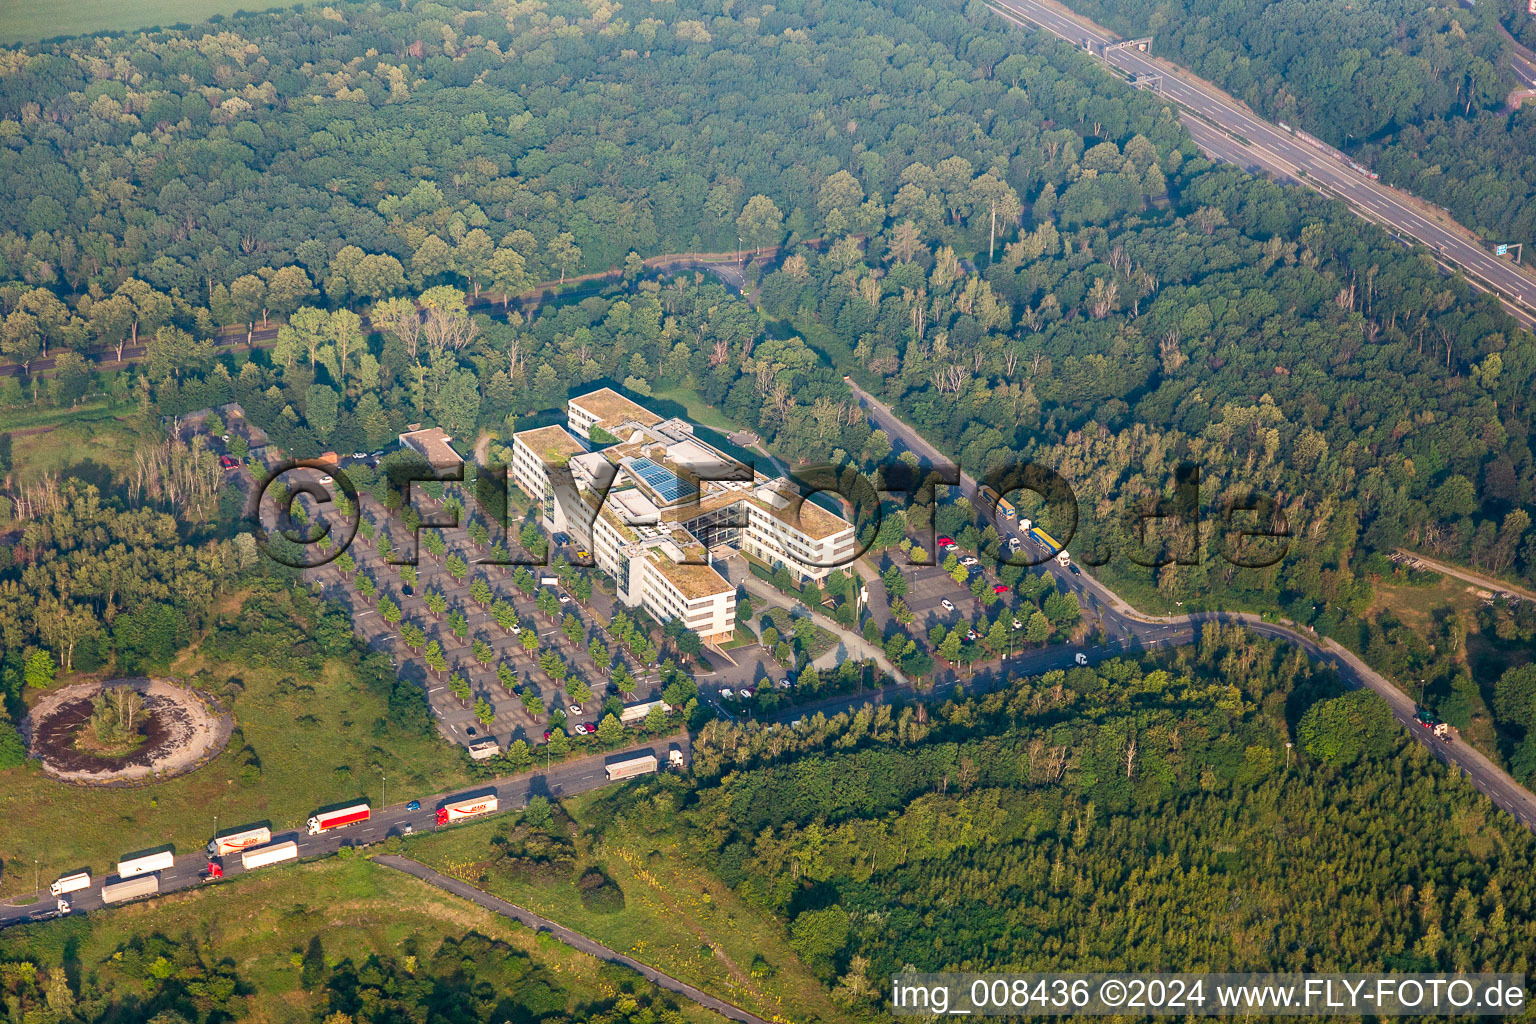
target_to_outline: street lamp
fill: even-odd
[[[387,777],[384,772],[381,771],[381,799],[380,804],[381,813],[387,805],[385,798],[385,789],[387,781]]]

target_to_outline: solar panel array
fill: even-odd
[[[663,502],[669,504],[694,493],[695,488],[679,479],[673,472],[647,458],[641,457],[631,461],[630,468],[642,481],[656,493]]]

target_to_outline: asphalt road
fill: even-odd
[[[545,771],[491,780],[451,794],[407,795],[407,801],[384,807],[365,822],[311,837],[303,827],[279,833],[274,831],[272,843],[295,841],[300,859],[335,853],[343,846],[363,846],[381,842],[391,836],[404,834],[408,825],[414,833],[435,830],[435,810],[451,797],[496,793],[499,813],[523,809],[532,795],[556,799],[589,791],[608,785],[604,764],[648,752],[655,754],[664,768],[673,744],[681,748],[686,762],[691,763],[691,745],[686,732],[674,738],[652,742],[555,766]],[[159,873],[161,894],[205,885],[204,877],[209,860],[203,849],[177,855],[174,866]],[[41,900],[23,905],[0,905],[0,927],[57,916],[54,898],[45,894]],[[100,894],[103,882],[116,880],[115,875],[108,879],[93,878],[92,887],[69,895],[72,913],[103,910]],[[244,873],[238,856],[227,856],[221,861],[227,879]],[[420,810],[408,811],[405,805],[413,799],[420,801]],[[282,864],[252,870],[279,870]]]
[[[1250,170],[1262,170],[1284,180],[1303,181],[1348,203],[1358,214],[1383,225],[1403,237],[1421,242],[1436,252],[1440,262],[1461,267],[1490,285],[1512,314],[1529,327],[1536,327],[1536,278],[1418,210],[1399,193],[1351,167],[1342,153],[1303,133],[1287,131],[1267,121],[1218,88],[1135,47],[1113,47],[1121,39],[1041,0],[993,0],[994,8],[1014,22],[1042,28],[1079,47],[1087,40],[1094,53],[1129,76],[1158,75],[1162,80],[1153,87],[1182,107],[1181,118],[1201,147]],[[1222,134],[1217,128],[1239,135],[1247,144]]]
[[[1455,768],[1496,805],[1511,814],[1524,826],[1536,833],[1536,796],[1468,744],[1436,737],[1414,722],[1415,702],[1344,647],[1305,629],[1267,621],[1248,613],[1210,612],[1161,617],[1142,615],[1085,571],[1074,573],[1050,560],[1041,567],[1053,574],[1063,588],[1077,595],[1081,608],[1098,618],[1110,642],[1080,651],[1091,663],[1152,648],[1193,642],[1204,623],[1239,624],[1259,635],[1295,643],[1316,662],[1333,669],[1348,686],[1370,689],[1387,701],[1395,718],[1439,759]],[[950,462],[890,409],[848,379],[849,386],[877,426],[885,431],[893,443],[936,465]],[[1071,648],[1046,648],[1008,660],[1005,676],[1018,676],[1073,666],[1078,651]],[[872,701],[868,694],[798,709],[790,718],[818,711],[834,713]],[[976,499],[977,481],[962,471],[959,488],[968,498]],[[1022,536],[1015,521],[995,521],[1001,536]],[[907,691],[891,686],[875,700],[889,700]],[[1036,544],[1030,554],[1041,558],[1044,553]],[[936,689],[940,696],[955,684]],[[1026,549],[1034,544],[1026,538]]]

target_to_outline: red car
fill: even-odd
[[[225,455],[220,457],[220,464],[223,469],[227,470],[236,468],[239,463],[231,456]]]
[[[939,546],[943,548],[956,546],[954,540],[949,537],[941,537],[938,541]]]
[[[993,587],[994,594],[1004,594],[1008,593],[1010,589],[1007,585],[1002,584],[998,584]]]
[[[546,730],[543,735],[544,741],[548,742],[551,736],[551,731]]]

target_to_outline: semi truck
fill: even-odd
[[[436,810],[436,824],[440,826],[449,824],[467,817],[493,813],[498,809],[498,800],[494,794],[483,794],[452,799]]]
[[[673,769],[680,770],[685,767],[685,760],[682,750],[674,744],[669,751],[669,767]]]
[[[982,485],[978,490],[985,503],[996,509],[998,515],[1007,519],[1015,519],[1016,512],[1014,506],[1000,496],[996,490],[989,485]]]
[[[259,826],[216,837],[210,841],[207,848],[210,857],[225,856],[241,852],[248,849],[263,845],[271,841],[272,835],[270,828],[263,826]]]
[[[319,812],[307,820],[308,835],[313,835],[368,820],[372,814],[368,803],[360,803],[334,810]]]
[[[284,842],[246,850],[241,855],[242,866],[247,871],[285,861],[297,859],[298,855],[297,844],[292,840]]]
[[[102,902],[110,905],[146,896],[157,894],[159,890],[159,875],[153,873],[104,884],[101,891]]]
[[[168,869],[174,866],[174,853],[167,850],[128,858],[117,862],[117,873],[120,878],[126,878],[136,875]]]
[[[632,778],[640,775],[657,772],[658,760],[652,753],[605,765],[608,781],[615,781]]]
[[[66,894],[88,888],[91,884],[91,877],[88,871],[84,871],[61,877],[50,885],[50,894],[55,897],[60,897]]]

